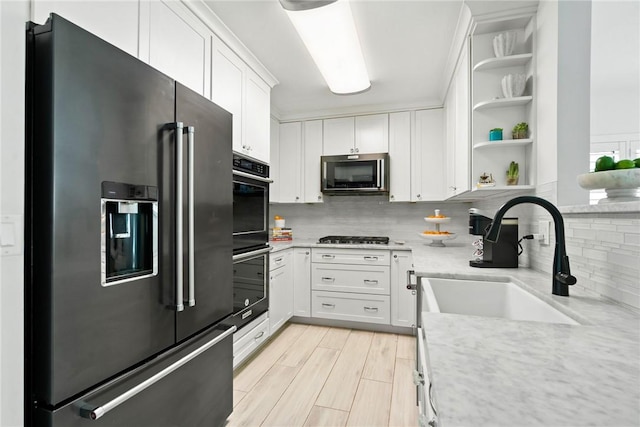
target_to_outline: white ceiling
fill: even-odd
[[[351,0],[352,9],[372,85],[370,90],[356,95],[335,95],[331,93],[278,0],[204,0],[210,8],[253,53],[280,82],[272,91],[272,109],[281,119],[325,116],[335,114],[382,110],[397,107],[442,105],[441,97],[446,83],[444,71],[463,0]]]

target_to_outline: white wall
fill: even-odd
[[[593,1],[592,6],[591,97],[591,135],[629,134],[640,133],[640,1]]]
[[[1,46],[0,83],[2,88],[0,94],[0,196],[0,211],[2,215],[17,215],[22,219],[24,214],[24,106],[25,22],[29,20],[29,3],[25,0],[17,1],[0,1],[0,40]],[[0,426],[18,426],[23,424],[23,269],[24,256],[2,256],[0,260]]]

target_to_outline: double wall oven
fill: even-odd
[[[269,180],[269,166],[256,160],[234,153],[233,160],[233,274],[234,310],[231,320],[239,329],[261,314],[268,310],[268,275],[269,261],[268,220],[269,184],[273,181]]]

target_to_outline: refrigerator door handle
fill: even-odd
[[[195,229],[194,220],[195,216],[194,211],[194,165],[195,137],[195,129],[193,126],[189,126],[185,128],[187,134],[188,156],[188,186],[189,190],[188,201],[188,205],[189,237],[189,254],[188,265],[189,269],[188,298],[187,300],[188,306],[192,307],[196,305],[195,296],[195,280],[194,241]]]
[[[107,414],[107,413],[173,372],[231,335],[238,329],[235,325],[227,329],[223,333],[177,361],[151,377],[142,382],[106,403],[100,406],[94,405],[88,402],[83,402],[79,410],[79,414],[82,418],[86,418],[92,420],[96,420]]]
[[[183,241],[184,237],[183,228],[184,222],[182,205],[183,207],[183,137],[184,127],[182,122],[176,122],[176,204],[175,208],[176,222],[176,289],[176,311],[184,311],[183,296],[183,262],[184,248]]]

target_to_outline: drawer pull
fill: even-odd
[[[335,278],[329,277],[322,277],[321,280],[324,281],[334,282],[335,280]]]
[[[371,307],[365,306],[364,309],[365,311],[370,312],[378,312],[378,308],[376,307]]]
[[[274,260],[275,263],[279,263],[282,262],[283,258],[284,257],[281,257]]]
[[[378,280],[368,279],[364,279],[364,283],[370,285],[377,285],[379,283]]]
[[[264,331],[260,331],[255,337],[254,335],[254,340],[257,340],[263,337],[264,335]]]
[[[322,257],[324,259],[333,259],[336,257],[333,255],[327,254],[323,254]]]
[[[376,256],[364,256],[364,260],[371,261],[378,261],[378,257]]]
[[[323,308],[324,307],[331,308],[335,308],[335,304],[327,303],[322,303]]]

